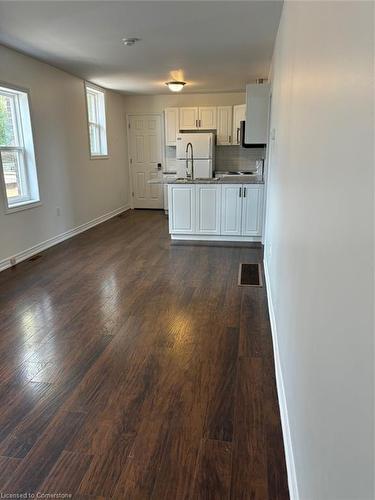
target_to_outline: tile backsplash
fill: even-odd
[[[239,170],[247,170],[255,167],[255,161],[265,157],[265,148],[244,148],[240,146],[216,146],[215,171],[223,170],[221,171],[232,170],[234,171]]]
[[[255,161],[265,157],[265,148],[243,148],[240,146],[216,146],[215,153],[216,156],[215,161],[215,167],[216,171],[221,170],[230,170],[234,171],[239,170],[247,170],[255,167]],[[167,165],[172,165],[176,157],[176,147],[172,146],[167,146],[165,149],[166,161]]]

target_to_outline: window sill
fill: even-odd
[[[92,160],[109,159],[109,155],[90,155],[90,159]]]
[[[35,207],[40,206],[42,205],[41,201],[27,201],[25,202],[21,202],[10,207],[6,207],[5,212],[5,214],[9,214],[20,211],[34,208]]]

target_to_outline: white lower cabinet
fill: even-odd
[[[170,184],[168,188],[169,230],[173,239],[183,238],[185,234],[187,239],[206,239],[234,241],[261,241],[263,213],[263,185],[257,184],[190,184],[186,185]]]
[[[220,235],[220,216],[221,194],[221,186],[206,184],[196,185],[196,233],[201,234],[207,234]]]
[[[169,219],[169,232],[172,234],[195,234],[195,216],[196,212],[195,201],[195,185],[178,185],[172,184],[167,187],[169,188],[168,195]]]
[[[241,197],[242,185],[237,184],[232,185],[227,184],[222,186],[221,220],[221,234],[231,236],[241,236],[242,199]]]
[[[263,197],[263,187],[261,190],[258,185],[253,185],[243,185],[242,190],[242,224],[241,222],[242,230],[242,235],[247,236],[260,236],[262,233],[262,219]]]

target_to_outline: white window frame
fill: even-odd
[[[30,106],[29,90],[11,85],[7,83],[0,82],[0,94],[4,95],[12,99],[13,103],[12,108],[12,118],[16,143],[14,146],[4,146],[0,145],[0,181],[4,199],[5,209],[5,213],[10,213],[40,205],[40,197],[35,156]],[[19,179],[22,195],[16,197],[8,198],[5,179],[5,174],[2,164],[2,152],[14,152],[18,155]]]
[[[88,82],[85,82],[85,91],[86,103],[87,117],[88,131],[89,151],[91,159],[105,159],[109,158],[108,150],[107,133],[106,106],[105,104],[106,96],[105,90],[98,87]],[[88,98],[89,94],[94,97],[96,106],[96,117],[90,120]],[[90,132],[92,128],[96,131],[99,147],[99,151],[93,151],[93,146],[91,143],[91,136]]]

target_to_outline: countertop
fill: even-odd
[[[255,175],[253,176],[238,176],[217,178],[203,179],[198,178],[193,180],[189,179],[184,179],[180,180],[176,179],[153,179],[147,182],[151,184],[179,184],[183,185],[188,184],[244,184],[264,184],[264,180],[263,180],[261,175]]]

